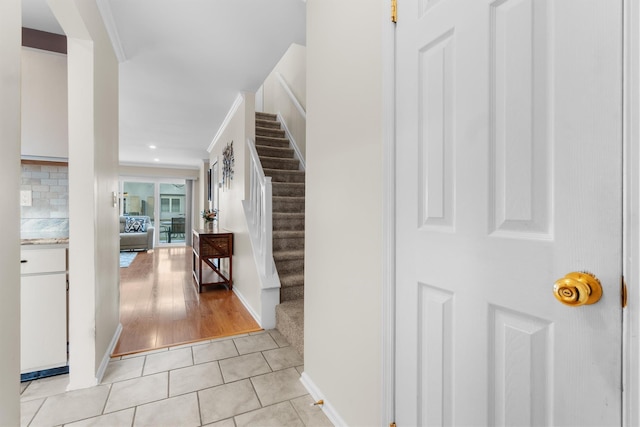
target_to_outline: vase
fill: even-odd
[[[212,221],[205,221],[205,229],[208,231],[213,231],[214,227],[214,222]]]

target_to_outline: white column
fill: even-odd
[[[1,0],[0,5],[0,141],[2,152],[0,156],[0,172],[5,190],[4,206],[0,211],[0,219],[3,225],[2,252],[0,259],[1,284],[0,291],[0,339],[2,346],[0,353],[0,425],[20,425],[19,389],[20,355],[20,213],[19,201],[20,173],[19,167],[20,161],[21,49],[21,0]]]
[[[119,255],[118,208],[112,196],[118,192],[118,64],[96,3],[79,0],[49,0],[49,4],[65,32],[68,40],[69,172],[69,343],[70,390],[96,385],[105,369],[119,332]]]

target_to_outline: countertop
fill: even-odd
[[[69,240],[68,238],[58,237],[60,238],[37,238],[21,239],[21,245],[28,247],[36,247],[40,248],[44,245],[52,245],[59,246],[61,245],[68,246]]]

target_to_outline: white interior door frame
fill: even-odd
[[[624,83],[623,133],[625,159],[624,194],[624,264],[623,269],[628,290],[627,307],[624,311],[623,324],[623,382],[623,425],[628,426],[640,426],[640,251],[640,97],[640,4],[634,0],[624,0]]]
[[[383,135],[383,210],[383,257],[384,263],[382,267],[382,322],[381,326],[382,334],[382,391],[381,420],[388,425],[395,421],[395,271],[395,259],[396,255],[395,246],[395,152],[396,148],[395,133],[395,25],[391,21],[389,13],[390,9],[390,0],[381,0],[380,5],[382,12],[382,71],[383,121],[382,125]]]

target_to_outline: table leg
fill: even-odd
[[[198,290],[198,292],[201,293],[202,291],[202,260],[199,255],[198,257],[199,271]]]

